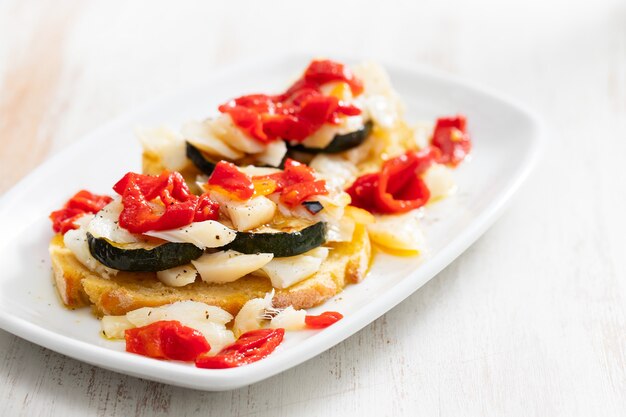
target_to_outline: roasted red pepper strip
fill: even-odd
[[[325,328],[335,323],[343,318],[343,315],[340,313],[332,311],[328,311],[316,316],[314,315],[307,315],[305,318],[305,323],[308,328],[313,329],[320,329]]]
[[[315,178],[313,169],[306,165],[290,158],[285,161],[284,170],[278,183],[278,187],[282,189],[282,188],[299,183],[315,181]]]
[[[239,200],[245,201],[253,197],[255,190],[252,180],[245,174],[237,169],[235,165],[229,162],[221,161],[216,165],[214,170],[209,178],[208,183],[211,187],[216,187],[229,195],[234,197]]]
[[[252,137],[261,142],[269,142],[279,138],[292,141],[301,141],[308,137],[326,123],[336,124],[340,121],[341,117],[358,115],[362,112],[359,108],[344,103],[335,97],[323,95],[320,90],[321,86],[329,82],[338,81],[347,82],[355,96],[363,92],[363,84],[342,64],[328,60],[313,60],[300,78],[284,94],[274,95],[255,94],[240,97],[219,106],[219,111],[230,115],[235,125]]]
[[[306,165],[289,158],[285,161],[285,166],[284,171],[266,176],[256,176],[251,179],[254,183],[266,180],[271,180],[275,182],[276,186],[275,191],[280,193],[280,201],[288,207],[296,207],[313,195],[324,195],[328,194],[324,180],[317,180],[313,173],[314,171]]]
[[[285,186],[281,192],[280,201],[284,204],[290,207],[295,207],[299,205],[310,197],[316,195],[328,194],[324,180],[317,180],[317,181],[298,183],[286,187]]]
[[[379,180],[380,176],[380,172],[365,174],[359,177],[355,181],[346,191],[351,197],[351,205],[356,207],[361,208],[373,213],[378,212],[376,205],[376,199],[375,194],[377,193]]]
[[[421,152],[410,152],[387,161],[383,164],[375,197],[377,209],[384,213],[402,213],[425,205],[431,195],[421,176],[432,164],[438,152],[430,148]]]
[[[426,204],[430,196],[430,192],[421,177],[424,172],[432,165],[439,155],[438,149],[431,147],[419,152],[411,151],[385,162],[380,172],[367,174],[360,177],[345,191],[352,196],[352,205],[369,211],[373,213],[388,214],[403,213],[420,207]]]
[[[205,337],[198,331],[194,329],[183,325],[178,321],[158,321],[151,324],[141,327],[125,330],[126,351],[158,359],[165,359],[185,361],[195,361],[198,356],[209,351],[210,346]]]
[[[260,329],[247,332],[240,336],[237,341],[221,350],[216,356],[210,356],[206,354],[201,355],[197,358],[195,363],[198,368],[205,368],[216,369],[237,367],[257,361],[267,356],[274,351],[277,346],[282,342],[284,335],[284,329],[281,328],[277,329]]]
[[[349,69],[343,64],[329,60],[313,60],[305,72],[304,77],[305,81],[309,84],[320,85],[333,81],[345,81],[351,88],[354,95],[358,95],[363,92],[363,85],[361,81],[355,77]]]
[[[471,140],[466,128],[466,118],[462,115],[438,118],[436,124],[433,134],[431,146],[439,148],[441,154],[438,162],[444,164],[448,164],[452,166],[456,166],[464,160],[471,150],[472,145]]]
[[[114,185],[113,189],[122,196],[122,203],[124,207],[120,214],[119,221],[120,226],[133,233],[142,233],[153,230],[166,230],[185,226],[194,222],[217,219],[218,215],[219,204],[211,200],[208,194],[198,196],[192,195],[180,173],[164,171],[159,177],[133,173],[127,173],[119,182]]]
[[[83,215],[87,213],[96,213],[113,200],[110,196],[94,194],[86,190],[81,190],[68,200],[62,209],[52,212],[49,217],[53,223],[53,230],[57,233],[63,234],[70,230],[75,229],[78,227],[74,222]]]

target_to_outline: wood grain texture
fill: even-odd
[[[550,133],[541,163],[498,223],[454,263],[392,311],[341,344],[298,367],[256,385],[226,393],[204,393],[149,382],[99,369],[67,358],[0,331],[0,414],[8,416],[163,416],[167,415],[246,416],[339,415],[626,416],[626,200],[623,161],[626,150],[626,7],[622,1],[475,1],[411,2],[319,1],[305,12],[301,3],[283,1],[177,2],[175,6],[161,1],[56,3],[11,1],[0,2],[0,190],[6,189],[48,155],[80,138],[81,134],[155,96],[197,83],[215,67],[256,55],[291,50],[319,55],[341,53],[422,63],[517,97],[535,109],[545,119]]]
[[[57,126],[58,118],[64,107],[61,96],[60,85],[64,62],[63,53],[67,30],[76,7],[60,10],[48,4],[43,7],[37,7],[32,3],[18,3],[5,16],[4,35],[8,37],[13,33],[20,33],[21,37],[15,36],[15,41],[7,44],[5,69],[0,80],[0,146],[4,162],[0,169],[0,191],[5,190],[39,163],[49,151],[53,133]],[[34,30],[22,31],[23,27],[30,25]]]

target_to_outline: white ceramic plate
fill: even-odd
[[[437,116],[461,112],[467,115],[474,142],[473,160],[454,172],[460,191],[456,196],[429,208],[423,225],[431,253],[418,259],[378,256],[368,277],[364,282],[349,287],[338,297],[325,304],[321,309],[341,311],[346,318],[322,331],[291,332],[276,352],[262,361],[236,369],[218,370],[197,369],[193,365],[149,359],[124,352],[124,343],[108,341],[100,336],[99,321],[89,314],[89,310],[69,311],[63,307],[53,287],[47,249],[52,233],[47,216],[77,190],[83,188],[102,193],[111,193],[110,186],[129,170],[140,170],[140,148],[133,134],[134,127],[167,124],[175,128],[188,119],[206,117],[224,100],[244,93],[279,90],[306,66],[310,57],[292,56],[244,64],[217,72],[203,85],[161,100],[116,120],[90,134],[73,146],[50,159],[3,196],[0,202],[0,272],[0,327],[30,341],[77,359],[118,372],[162,382],[204,390],[227,390],[257,382],[306,361],[347,338],[389,310],[423,285],[464,251],[493,223],[508,200],[528,174],[538,151],[541,130],[536,119],[520,106],[504,98],[450,77],[404,66],[386,65],[395,87],[405,101],[409,120],[432,120]]]

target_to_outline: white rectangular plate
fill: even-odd
[[[77,190],[83,188],[102,193],[111,193],[111,185],[129,170],[140,171],[140,147],[133,135],[134,127],[168,125],[177,128],[185,120],[207,117],[226,99],[249,92],[278,91],[307,65],[309,57],[291,56],[247,63],[216,72],[205,84],[161,100],[116,120],[88,135],[73,146],[50,159],[3,196],[0,202],[0,272],[0,327],[32,342],[91,364],[119,372],[161,382],[204,390],[227,390],[257,382],[303,362],[344,340],[389,310],[423,285],[457,257],[493,223],[505,204],[529,172],[538,150],[541,130],[535,118],[527,111],[507,99],[452,78],[409,67],[386,65],[396,89],[405,100],[408,120],[433,120],[437,115],[466,113],[474,144],[473,160],[455,171],[460,193],[427,209],[423,227],[430,251],[428,255],[417,258],[398,258],[378,254],[370,273],[363,283],[351,286],[318,309],[341,311],[346,318],[322,331],[290,332],[280,347],[269,358],[237,369],[217,370],[196,369],[193,365],[151,359],[124,352],[124,342],[112,342],[101,337],[99,322],[88,310],[70,311],[63,307],[53,287],[47,249],[52,233],[47,216]]]

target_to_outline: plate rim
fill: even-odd
[[[397,71],[402,71],[454,86],[461,86],[475,94],[489,98],[507,106],[528,121],[531,133],[525,139],[528,144],[526,151],[517,167],[511,174],[494,200],[444,247],[413,272],[409,274],[385,292],[385,296],[360,308],[342,320],[342,326],[330,327],[307,339],[306,345],[287,350],[278,357],[270,356],[261,361],[239,368],[220,370],[199,369],[189,365],[155,360],[110,349],[66,336],[32,323],[0,307],[0,328],[29,341],[62,354],[102,368],[133,376],[179,386],[208,391],[221,391],[234,389],[252,384],[273,376],[306,361],[340,343],[374,321],[400,303],[453,262],[487,230],[497,220],[538,161],[546,130],[540,119],[523,104],[514,99],[490,89],[450,74],[417,64],[379,59],[382,66]],[[249,69],[255,66],[272,65],[278,66],[281,62],[299,60],[308,61],[312,56],[308,54],[278,54],[262,58],[252,57],[211,71],[203,82],[159,96],[131,110],[125,112],[80,136],[75,142],[53,154],[0,197],[0,212],[20,195],[20,191],[38,178],[39,172],[48,169],[65,156],[91,143],[93,138],[152,111],[175,97],[190,93],[233,71]],[[336,58],[346,62],[364,61],[344,55]]]

